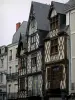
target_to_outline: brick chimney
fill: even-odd
[[[19,22],[17,23],[16,24],[16,32],[18,30],[21,25],[21,23]]]

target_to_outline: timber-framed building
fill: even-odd
[[[51,97],[59,97],[61,96],[60,83],[62,79],[64,81],[66,93],[68,94],[69,90],[68,91],[69,87],[69,55],[68,51],[69,45],[68,46],[69,42],[69,34],[68,32],[69,26],[66,26],[66,17],[64,8],[67,9],[65,8],[69,5],[65,4],[65,5],[61,3],[55,2],[51,2],[51,4],[49,12],[48,18],[50,22],[50,29],[49,33],[45,39],[44,45],[45,51],[45,60],[44,58],[45,62],[45,87],[46,91],[45,89],[46,96],[50,98]]]
[[[42,3],[33,2],[31,3],[31,7],[28,21],[26,33],[25,37],[22,37],[20,34],[20,38],[18,46],[18,50],[19,66],[20,66],[18,72],[18,96],[19,100],[26,99],[24,98],[31,99],[36,98],[40,99],[49,100],[50,98],[54,98],[56,97],[60,98],[61,97],[61,93],[60,84],[62,80],[63,80],[66,92],[66,94],[69,94],[70,84],[70,66],[71,68],[70,61],[70,56],[71,58],[70,51],[70,30],[69,25],[66,24],[66,19],[67,19],[65,10],[69,7],[69,4],[67,3],[65,4],[57,2],[52,1],[51,4],[52,5],[40,4]]]
[[[27,26],[26,37],[25,35],[26,39],[23,40],[27,40],[23,43],[26,43],[27,46],[24,48],[23,49],[23,44],[21,36],[20,35],[20,39],[18,47],[18,51],[19,63],[20,67],[18,71],[18,98],[20,99],[24,99],[26,98],[31,99],[36,98],[41,99],[43,96],[44,87],[43,82],[43,77],[44,61],[44,41],[43,41],[47,34],[48,34],[49,30],[49,22],[47,18],[49,10],[49,7],[51,6],[48,5],[35,2],[32,2],[31,4],[30,15],[29,13],[29,18]]]

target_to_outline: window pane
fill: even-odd
[[[3,73],[0,73],[0,81],[2,84],[3,80]]]
[[[4,59],[1,59],[1,67],[3,67],[4,61]]]
[[[57,53],[58,51],[58,39],[57,38],[53,40],[51,40],[51,54]]]
[[[9,74],[11,74],[11,65],[9,68]]]
[[[51,30],[53,30],[57,28],[58,28],[58,16],[54,16],[54,17],[50,19],[51,25],[50,23]]]
[[[32,44],[35,43],[36,39],[35,40],[36,36],[35,35],[33,36],[31,36],[31,42]]]
[[[47,68],[47,80],[50,81],[51,77],[51,68]]]
[[[25,78],[20,78],[20,90],[24,90],[25,88]]]
[[[12,50],[10,50],[9,59],[10,62],[12,59]]]
[[[35,57],[31,59],[31,64],[33,68],[36,64],[36,57]]]
[[[18,65],[15,66],[16,72],[18,72]]]

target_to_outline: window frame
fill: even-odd
[[[0,83],[3,83],[3,73],[0,73]]]
[[[1,53],[1,47],[0,49],[0,55]]]
[[[11,65],[9,68],[9,74],[13,73],[12,72],[11,69],[12,69]]]
[[[31,36],[31,45],[32,45],[36,43],[36,34],[32,35]]]
[[[21,64],[22,68],[25,68],[24,59],[25,58],[21,58]]]
[[[32,54],[31,59],[31,67],[35,67],[37,64],[37,55],[36,54]]]
[[[50,54],[51,56],[57,54],[58,54],[58,37],[55,38],[51,40],[51,45]],[[53,50],[52,51],[52,49],[53,49]]]
[[[25,77],[21,77],[23,78],[20,78],[20,91],[26,90],[25,89]]]
[[[18,65],[15,65],[16,73],[18,72]]]
[[[9,61],[13,60],[12,59],[12,50],[8,50],[10,51],[9,56]]]
[[[11,93],[11,84],[9,84],[9,93]]]
[[[55,17],[50,18],[50,28],[51,30],[58,29],[59,26],[58,21],[58,15],[53,16]]]
[[[1,68],[3,68],[4,64],[4,59],[1,59]]]
[[[59,79],[57,81],[61,80],[61,79],[63,75],[63,67],[60,65],[54,65],[52,66],[53,65],[49,66],[46,68],[46,79],[48,83],[47,88],[50,88],[50,85],[54,83],[52,82],[57,79],[55,78]],[[51,88],[54,88],[52,85]],[[59,69],[58,70],[58,68],[59,68]],[[48,74],[48,72],[49,72],[49,73]],[[58,73],[58,74],[57,75],[57,73]],[[48,79],[48,77],[49,77],[49,78]]]
[[[16,56],[15,54],[16,57],[15,58],[17,59],[17,49],[19,48],[16,48]]]
[[[51,77],[51,72],[51,67],[47,67],[46,72],[47,72],[47,83],[48,82],[52,81],[51,80],[51,78],[50,76],[50,79],[48,78],[50,75]],[[50,72],[48,74],[48,68]]]

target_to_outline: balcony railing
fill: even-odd
[[[18,91],[18,98],[26,98],[27,96],[27,91]]]
[[[33,96],[41,96],[42,91],[38,90],[39,91],[33,90],[31,91],[30,89],[28,92],[28,97]]]
[[[6,77],[8,81],[13,80],[17,80],[18,78],[18,72],[15,73],[7,74],[7,77]]]
[[[13,100],[18,98],[18,97],[17,93],[8,93],[7,96],[8,99],[13,99]]]

